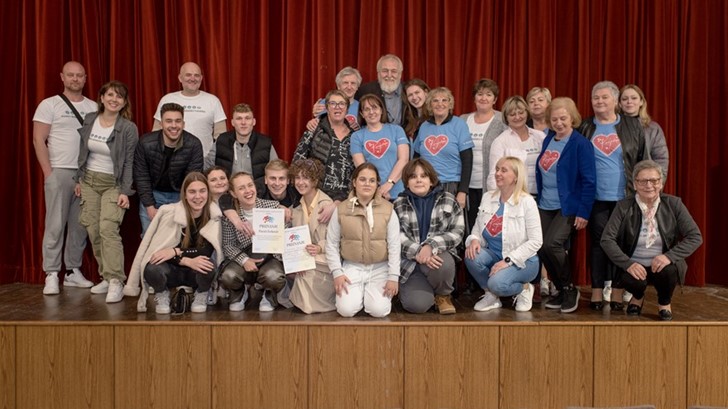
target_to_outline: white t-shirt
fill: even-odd
[[[113,162],[107,142],[115,126],[106,128],[101,126],[98,117],[93,124],[88,143],[89,154],[86,164],[87,169],[91,171],[114,175],[114,170]]]
[[[496,189],[495,174],[495,168],[499,159],[505,156],[511,156],[519,158],[525,165],[528,177],[527,180],[527,190],[532,194],[537,194],[537,188],[535,179],[536,165],[537,158],[541,151],[545,133],[528,127],[529,137],[526,141],[522,141],[518,135],[509,127],[494,140],[491,146],[489,161],[489,171],[486,183],[488,191]]]
[[[215,123],[226,120],[226,116],[220,101],[216,96],[203,91],[192,97],[184,96],[181,91],[166,94],[160,101],[154,116],[154,119],[161,122],[161,107],[166,103],[177,103],[184,107],[184,112],[185,130],[196,136],[201,141],[203,149],[203,157],[206,156],[213,144],[213,132]]]
[[[471,176],[469,188],[474,189],[483,189],[483,155],[479,154],[483,149],[483,143],[484,137],[493,120],[494,116],[486,122],[481,124],[476,123],[474,119],[476,115],[470,115],[467,119],[467,123],[471,137],[474,144]]]
[[[50,129],[47,141],[51,168],[77,169],[80,139],[78,131],[81,125],[70,108],[59,95],[55,95],[45,99],[39,104],[32,121],[50,125]],[[71,102],[81,116],[84,117],[89,113],[97,112],[97,103],[85,97],[82,102]]]

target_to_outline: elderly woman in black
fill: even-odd
[[[657,162],[646,160],[636,164],[632,173],[637,195],[623,200],[618,203],[607,224],[602,235],[601,246],[611,260],[619,269],[613,284],[615,288],[624,288],[634,295],[627,308],[627,315],[640,315],[646,287],[650,283],[655,286],[658,297],[660,319],[667,321],[672,320],[671,297],[678,281],[683,282],[687,268],[685,260],[702,244],[702,237],[698,227],[680,198],[662,193],[663,169]]]

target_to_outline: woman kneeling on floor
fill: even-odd
[[[214,277],[214,272],[222,258],[221,239],[220,211],[209,193],[207,178],[199,172],[191,172],[185,178],[182,185],[180,202],[164,205],[160,207],[145,235],[135,257],[129,277],[129,283],[136,283],[140,278],[140,271],[144,273],[143,287],[137,309],[141,312],[145,312],[148,291],[147,285],[155,290],[155,310],[157,314],[169,314],[171,310],[170,305],[170,288],[181,286],[188,286],[195,289],[195,297],[190,309],[194,313],[205,312],[207,308],[207,294]]]
[[[534,287],[530,282],[537,276],[539,265],[537,253],[542,244],[542,233],[538,209],[535,201],[526,188],[527,177],[524,164],[520,159],[508,156],[500,159],[495,168],[496,190],[484,194],[478,211],[474,228],[466,240],[465,263],[468,269],[485,293],[473,308],[477,311],[487,311],[502,307],[499,297],[515,296],[516,311],[526,312],[531,310]]]
[[[352,176],[353,191],[349,194],[349,198],[336,207],[329,222],[327,234],[326,253],[327,262],[334,278],[334,287],[337,295],[335,303],[337,312],[344,317],[352,317],[363,308],[370,315],[376,317],[386,317],[391,311],[391,299],[398,293],[400,269],[400,231],[398,218],[391,203],[376,193],[381,181],[375,165],[365,162],[355,169]]]
[[[402,171],[402,179],[407,187],[394,203],[394,207],[400,221],[400,236],[402,243],[400,290],[399,297],[405,310],[414,313],[424,313],[435,304],[440,314],[454,314],[456,311],[451,299],[455,274],[455,258],[464,233],[464,220],[462,208],[458,204],[454,195],[443,190],[439,183],[436,171],[425,159],[418,158],[409,162]]]

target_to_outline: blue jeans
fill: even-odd
[[[165,192],[153,190],[153,195],[155,202],[155,208],[159,209],[158,208],[165,204],[175,203],[179,201],[179,192]],[[140,201],[139,206],[139,214],[141,222],[142,229],[141,236],[143,238],[146,231],[151,223],[151,219],[149,219],[146,208]]]
[[[515,265],[504,268],[499,271],[493,276],[489,276],[492,266],[501,260],[493,251],[488,248],[481,248],[480,252],[474,260],[465,259],[465,263],[468,270],[482,289],[487,289],[496,296],[503,297],[520,294],[523,289],[523,284],[531,281],[537,276],[539,268],[539,257],[535,255],[525,261],[525,268],[519,268]]]

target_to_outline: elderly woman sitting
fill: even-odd
[[[672,320],[671,299],[675,287],[678,281],[683,282],[687,268],[685,258],[691,255],[702,243],[702,237],[698,227],[680,198],[662,193],[663,173],[662,167],[654,161],[646,160],[636,164],[632,174],[637,195],[623,200],[618,203],[605,228],[601,241],[601,245],[607,255],[618,268],[618,278],[614,288],[624,288],[632,293],[633,297],[627,309],[627,315],[640,315],[647,285],[651,283],[655,286],[658,297],[660,319],[666,321]]]

